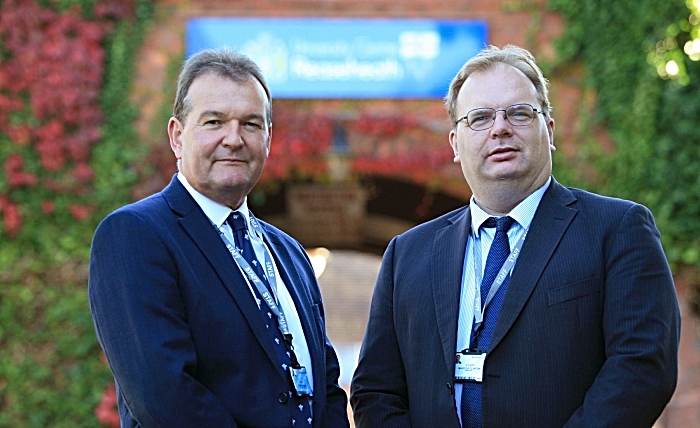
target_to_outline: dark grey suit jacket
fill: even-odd
[[[105,352],[118,387],[118,403],[122,427],[290,427],[292,417],[292,402],[288,400],[287,374],[281,368],[264,320],[245,281],[221,239],[199,206],[174,176],[169,186],[160,193],[116,211],[103,220],[94,236],[90,261],[89,298],[98,338]],[[264,236],[297,309],[312,359],[314,387],[313,407],[315,427],[348,427],[345,392],[338,386],[339,366],[336,355],[326,336],[321,294],[308,258],[300,244],[281,231],[261,221]]]
[[[558,427],[648,427],[653,424],[672,395],[676,384],[680,321],[678,304],[673,281],[651,213],[642,205],[563,187],[554,180],[542,199],[513,272],[485,362],[483,390],[484,428]],[[351,400],[357,427],[459,427],[453,392],[458,309],[465,249],[472,218],[468,206],[419,226],[393,239],[386,251],[374,293],[368,326],[351,389]]]

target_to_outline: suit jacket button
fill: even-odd
[[[280,393],[278,397],[278,401],[282,404],[286,404],[287,403],[289,399],[288,394],[283,392],[284,393]]]

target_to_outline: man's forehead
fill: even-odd
[[[504,63],[499,63],[485,70],[480,70],[473,73],[467,78],[458,95],[458,106],[463,107],[482,107],[503,108],[516,103],[536,103],[538,98],[536,88],[526,75],[516,68]]]
[[[209,73],[198,77],[191,83],[187,96],[190,100],[196,100],[203,105],[208,105],[211,103],[223,103],[225,104],[245,101],[256,104],[259,103],[264,107],[267,103],[266,93],[257,79],[251,78],[246,81],[237,81],[230,78]]]

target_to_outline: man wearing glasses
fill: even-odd
[[[563,187],[551,176],[554,122],[548,97],[548,84],[530,52],[514,46],[490,47],[465,63],[451,84],[445,101],[453,127],[448,139],[473,195],[469,205],[419,226],[393,239],[387,248],[372,300],[369,322],[350,393],[357,428],[368,427],[651,427],[669,400],[676,386],[680,317],[673,281],[651,212],[639,204]]]

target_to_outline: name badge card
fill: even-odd
[[[468,382],[481,383],[483,380],[483,369],[486,353],[482,351],[471,351],[467,352],[463,351],[456,354],[455,374],[455,380],[463,382]]]
[[[307,371],[305,367],[293,368],[289,367],[292,379],[297,395],[301,397],[306,396],[313,396],[313,392],[307,375]]]

